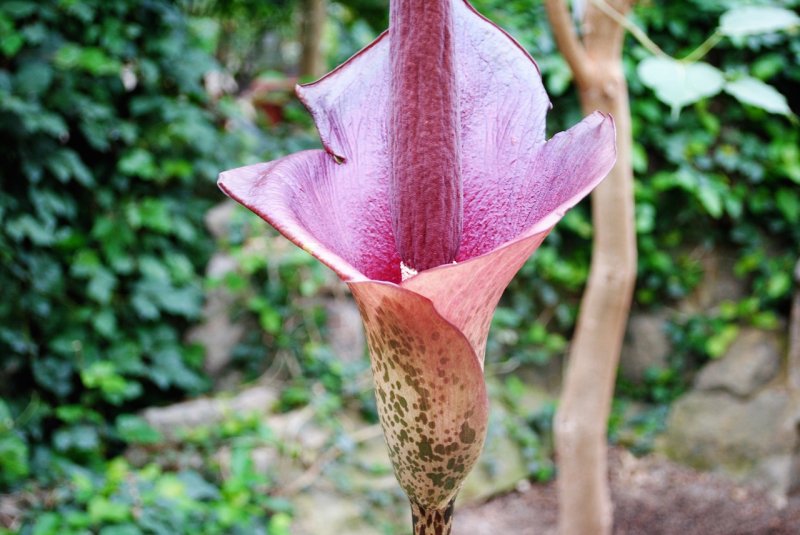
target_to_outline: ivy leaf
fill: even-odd
[[[703,180],[699,184],[696,192],[697,198],[706,210],[713,218],[718,219],[723,215],[723,200],[720,191],[707,181]]]
[[[151,179],[155,177],[157,172],[157,168],[152,154],[144,149],[138,148],[134,148],[123,155],[119,162],[119,169],[121,173],[130,176],[138,176],[144,179]]]
[[[70,70],[77,69],[86,71],[93,75],[100,76],[116,74],[121,71],[121,65],[117,60],[108,56],[102,49],[94,47],[83,47],[73,44],[66,44],[59,49],[55,54],[54,59],[54,64],[58,67],[65,70]]]
[[[9,58],[15,56],[24,43],[23,37],[18,32],[14,31],[14,23],[10,20],[2,13],[0,13],[0,29],[4,36],[2,40],[0,40],[0,53]]]
[[[787,101],[786,97],[779,92],[772,86],[752,77],[746,76],[726,83],[723,90],[734,97],[742,103],[763,109],[768,112],[777,114],[790,115],[792,113]]]
[[[37,97],[47,90],[52,82],[53,74],[51,67],[46,63],[42,61],[34,61],[29,63],[25,63],[21,66],[14,79],[15,86],[18,92],[24,95]]]
[[[707,63],[702,62],[688,63],[680,62],[670,57],[648,57],[639,64],[637,71],[641,80],[645,85],[654,90],[659,100],[671,106],[673,115],[677,117],[681,108],[685,106],[715,95],[721,91],[724,85],[724,77],[718,69]]]
[[[116,420],[116,430],[122,440],[131,444],[154,444],[159,442],[162,438],[160,433],[154,428],[149,425],[143,418],[132,415],[120,415]]]
[[[775,198],[776,206],[788,221],[795,224],[800,223],[800,196],[795,189],[781,188],[776,194]]]
[[[784,8],[772,6],[740,6],[732,9],[723,14],[720,20],[720,32],[730,37],[742,37],[750,35],[782,31],[800,25],[800,17],[794,12]]]
[[[104,268],[98,268],[92,276],[87,287],[87,295],[99,303],[104,305],[109,303],[111,299],[113,290],[116,288],[117,280],[112,272]]]

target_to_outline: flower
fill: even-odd
[[[412,502],[424,508],[442,510],[450,503],[481,452],[487,424],[488,402],[483,375],[483,358],[491,317],[505,287],[562,216],[602,180],[615,162],[614,121],[597,111],[572,128],[545,141],[545,117],[549,104],[536,63],[511,37],[476,12],[465,0],[452,0],[455,81],[458,87],[458,143],[461,189],[460,230],[454,261],[416,272],[403,270],[393,223],[393,196],[390,141],[395,123],[392,118],[390,40],[388,32],[319,81],[296,89],[315,120],[325,149],[300,152],[277,160],[222,172],[218,183],[224,192],[262,217],[289,239],[331,268],[347,283],[359,307],[367,334],[380,416],[397,478]],[[424,192],[415,201],[426,202]]]

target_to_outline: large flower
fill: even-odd
[[[398,480],[416,507],[441,511],[451,502],[481,450],[486,430],[488,404],[482,369],[485,346],[492,314],[506,285],[566,211],[591,191],[609,171],[615,160],[613,119],[596,112],[574,127],[545,141],[545,117],[549,104],[535,61],[508,35],[480,15],[464,0],[452,0],[451,11],[458,121],[456,146],[461,202],[453,213],[461,226],[455,234],[454,262],[418,271],[402,269],[397,211],[392,162],[400,166],[392,144],[398,119],[397,101],[392,101],[391,33],[386,33],[341,66],[314,84],[298,87],[296,91],[315,119],[325,150],[303,151],[281,159],[221,173],[219,184],[225,193],[254,211],[299,246],[333,269],[348,285],[359,306],[368,337],[380,417]],[[405,233],[431,233],[429,229],[405,226]],[[424,190],[413,200],[423,206],[428,202]]]

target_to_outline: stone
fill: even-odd
[[[688,297],[680,302],[680,312],[689,313],[705,312],[713,309],[723,301],[736,301],[749,295],[747,283],[735,274],[734,267],[738,255],[737,251],[731,249],[707,247],[699,253],[703,272],[702,280]],[[694,251],[690,254],[694,256],[698,253]]]
[[[351,299],[340,298],[328,300],[325,306],[327,318],[327,335],[326,340],[334,354],[343,362],[355,362],[364,359],[366,354],[366,343],[364,331],[356,303]]]
[[[787,364],[789,383],[791,387],[795,392],[800,393],[800,260],[798,260],[794,270],[794,277],[795,285],[789,318],[788,339],[788,352]]]
[[[457,498],[457,507],[464,503],[477,502],[514,490],[521,481],[526,481],[531,475],[531,470],[521,450],[520,444],[508,433],[508,426],[527,425],[524,419],[547,409],[556,399],[542,387],[524,380],[520,383],[522,390],[516,395],[514,400],[493,399],[491,404],[488,431],[483,450],[477,463],[466,479]],[[502,388],[497,377],[490,377],[486,379],[489,392],[501,392]],[[517,375],[524,377],[526,370],[522,368]]]
[[[382,532],[375,524],[376,519],[391,523],[391,532],[406,533],[410,531],[409,505],[394,476],[380,424],[366,425],[360,416],[347,412],[342,415],[341,424],[347,432],[347,444],[340,445],[345,451],[339,450],[340,456],[335,457],[324,452],[320,454],[331,462],[319,467],[321,471],[311,478],[308,471],[288,484],[282,491],[291,496],[294,512],[291,533],[298,535],[338,535],[343,533],[361,535],[372,535]],[[368,498],[379,497],[381,511],[377,516],[374,512],[375,503]]]
[[[665,329],[667,322],[667,317],[664,312],[650,313],[640,313],[632,314],[629,320],[620,358],[619,372],[622,377],[637,384],[641,384],[645,381],[648,370],[653,369],[662,369],[668,367],[668,357],[671,350],[671,345]]]
[[[207,293],[206,301],[204,305],[201,322],[188,331],[186,337],[188,342],[201,344],[205,349],[204,369],[211,377],[217,377],[228,365],[232,359],[234,349],[241,341],[245,335],[246,329],[242,323],[233,323],[230,318],[230,311],[236,300],[234,296],[224,288],[217,288]],[[229,255],[218,253],[211,258],[207,268],[207,277],[218,278],[236,269],[236,261]]]
[[[207,211],[204,218],[205,223],[211,235],[217,240],[223,240],[228,236],[231,222],[237,210],[241,210],[235,201],[227,199],[216,205]]]
[[[234,296],[222,286],[207,292],[200,323],[188,330],[186,337],[187,342],[201,344],[205,350],[204,371],[216,379],[231,361],[234,349],[244,337],[245,327],[230,320],[229,313],[236,300]],[[205,222],[211,236],[218,241],[224,240],[228,234],[235,211],[239,209],[236,203],[228,199],[211,208],[205,215]],[[217,252],[212,256],[206,268],[206,276],[212,279],[219,279],[227,274],[237,270],[238,264],[234,257],[224,252]]]
[[[277,393],[268,387],[260,385],[256,387],[249,388],[232,397],[201,398],[183,402],[164,407],[155,407],[146,409],[140,414],[149,425],[156,429],[168,440],[175,440],[180,438],[181,433],[197,428],[219,424],[232,414],[240,415],[257,413],[267,414],[274,404],[278,397]]]
[[[529,477],[529,471],[519,447],[505,430],[505,426],[494,409],[490,418],[489,429],[482,454],[472,471],[467,477],[457,498],[457,505],[464,503],[484,500],[496,495],[513,490],[520,481]]]
[[[281,446],[277,447],[273,444],[255,447],[249,452],[254,472],[266,475],[276,487],[284,489],[296,487],[295,483],[308,472],[308,467],[313,465],[324,453],[325,447],[331,435],[330,431],[325,429],[314,421],[314,409],[308,406],[301,409],[282,414],[272,415],[265,418],[266,427],[271,431],[270,441]],[[224,446],[214,454],[214,458],[224,479],[228,478],[232,470],[233,450],[230,446]]]
[[[781,508],[785,507],[787,503],[787,497],[793,489],[793,478],[795,477],[792,473],[792,455],[788,454],[781,454],[767,457],[758,461],[754,468],[753,475],[753,479],[759,481],[770,490],[770,496],[771,500],[776,507]]]
[[[299,535],[339,535],[343,533],[350,535],[374,535],[380,532],[368,519],[360,500],[356,500],[341,493],[333,491],[324,491],[314,487],[292,499],[295,520],[292,525],[292,533]],[[409,521],[409,532],[411,527]]]
[[[782,350],[781,338],[777,333],[751,328],[744,328],[738,335],[728,350],[722,357],[707,364],[698,374],[695,383],[695,388],[699,390],[711,390],[720,389],[742,397],[748,397],[776,376],[780,369]]]
[[[692,391],[675,402],[669,416],[665,433],[658,441],[657,448],[669,457],[698,469],[719,470],[743,480],[757,481],[778,491],[789,486],[767,474],[771,471],[762,463],[765,459],[781,458],[792,454],[797,439],[796,424],[798,417],[798,404],[782,385],[775,385],[763,389],[750,399],[744,399],[721,390],[707,391]]]

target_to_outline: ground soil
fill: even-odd
[[[739,485],[719,475],[699,472],[671,462],[653,457],[636,458],[626,451],[614,450],[609,457],[613,499],[615,508],[614,535],[800,535],[800,495],[783,501],[761,489]],[[557,501],[555,484],[533,485],[526,489],[497,497],[483,504],[465,507],[456,513],[454,535],[556,535]]]

